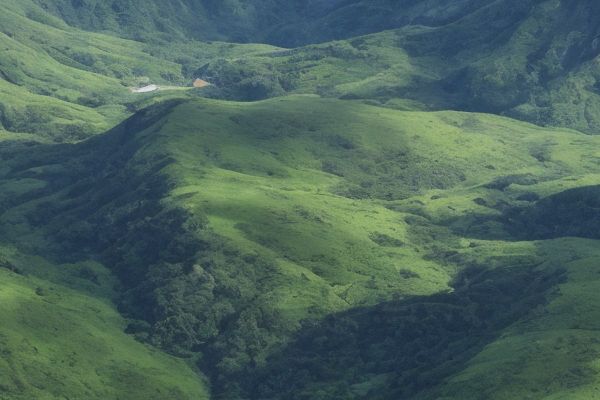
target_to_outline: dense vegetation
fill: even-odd
[[[506,212],[505,221],[515,236],[544,239],[565,236],[582,237],[596,239],[600,239],[600,231],[598,227],[600,223],[600,187],[596,185],[574,188],[542,199],[527,207],[510,209]]]
[[[459,369],[488,343],[497,339],[499,332],[512,322],[526,315],[534,308],[545,303],[548,290],[561,281],[560,271],[537,271],[533,268],[501,268],[490,271],[474,267],[459,275],[452,294],[442,294],[380,304],[330,316],[322,322],[304,327],[291,344],[270,358],[265,369],[242,378],[250,388],[253,398],[294,399],[373,399],[410,398],[440,384],[450,371]]]
[[[599,273],[598,129],[598,6],[592,1],[441,0],[227,1],[191,0],[171,1],[5,0],[0,5],[0,317],[0,385],[1,399],[307,399],[591,399],[599,396]],[[134,96],[127,88],[157,82],[169,90]],[[204,78],[212,84],[204,89],[190,89],[193,78]],[[209,40],[271,44],[236,44]]]
[[[599,12],[597,4],[591,1],[568,2],[538,1],[502,1],[480,8],[452,23],[433,27],[411,26],[396,30],[291,50],[254,55],[249,57],[216,60],[200,69],[197,74],[213,80],[223,90],[222,97],[249,100],[280,95],[284,93],[311,93],[340,98],[375,100],[390,107],[428,109],[450,109],[501,114],[543,125],[570,127],[590,133],[596,133],[600,125],[600,93],[597,89],[600,72],[595,60],[600,51],[597,39],[598,25],[588,17]]]
[[[160,92],[161,97],[171,97],[180,89],[190,88],[194,77],[192,73],[199,65],[225,52],[230,56],[253,52],[261,52],[272,47],[260,45],[239,46],[220,43],[185,42],[162,48],[143,43],[73,29],[57,18],[45,13],[31,2],[7,0],[0,3],[0,131],[21,134],[14,136],[34,140],[68,142],[80,140],[105,131],[157,98],[130,94],[128,88],[153,83],[161,84],[172,90]]]
[[[543,125],[568,127],[592,133],[600,127],[600,94],[597,89],[598,65],[594,60],[598,52],[597,25],[587,17],[598,12],[595,2],[561,2],[555,7],[552,1],[461,1],[451,9],[436,3],[425,10],[419,2],[323,2],[285,7],[275,2],[253,3],[187,1],[176,6],[168,3],[138,5],[134,2],[122,3],[115,11],[106,3],[45,1],[38,6],[32,1],[3,3],[1,70],[0,122],[4,131],[40,134],[48,140],[73,141],[106,130],[141,107],[139,96],[130,96],[126,87],[152,82],[174,87],[189,86],[194,77],[202,77],[214,84],[204,95],[228,99],[253,100],[294,93],[315,93],[322,96],[365,100],[400,109],[451,109],[502,114]],[[231,39],[225,30],[237,26],[230,19],[237,18],[261,31],[277,22],[255,21],[257,15],[276,15],[286,30],[295,26],[285,20],[288,14],[308,12],[334,19],[325,26],[337,27],[347,34],[327,35],[345,40],[287,50],[258,45],[239,46],[217,42],[208,43],[189,40],[212,36],[184,34],[186,24],[176,18],[191,18],[199,28],[220,27],[220,37]],[[77,30],[45,12],[44,7],[73,24],[103,30],[118,30],[119,25],[132,30],[130,35],[145,42],[134,42]],[[139,32],[157,32],[156,26],[143,18],[163,18],[174,29],[164,28],[162,38],[146,37]],[[377,10],[369,20],[359,18],[365,8]],[[304,32],[308,32],[309,19],[296,19]],[[352,15],[370,27],[353,22],[342,23]],[[379,32],[359,38],[353,35],[372,31]],[[247,40],[268,40],[249,35]],[[384,33],[380,29],[402,27]],[[285,33],[282,37],[293,38],[295,34]],[[2,101],[16,97],[23,101]],[[299,42],[321,41],[316,38]]]
[[[461,0],[449,7],[444,0],[429,1],[427,5],[415,0],[392,1],[388,0],[231,0],[224,1],[208,0],[182,0],[175,2],[132,0],[134,1],[105,3],[88,0],[75,1],[67,0],[33,0],[46,10],[60,17],[70,24],[89,30],[119,32],[128,37],[146,40],[171,40],[175,37],[243,42],[263,42],[289,47],[335,39],[341,39],[403,26],[410,24],[440,25],[454,21],[493,2],[489,0]]]
[[[7,265],[14,269],[58,270],[55,275],[63,275],[72,282],[79,278],[85,288],[86,277],[101,276],[103,269],[91,263],[82,265],[52,265],[37,258],[24,256],[13,249],[2,247],[3,266],[0,270],[2,285],[0,292],[2,320],[0,331],[0,348],[2,352],[0,359],[0,397],[8,399],[41,399],[70,398],[105,399],[109,398],[194,400],[208,398],[208,393],[199,377],[182,361],[155,351],[129,337],[123,332],[124,322],[113,307],[96,294],[83,294],[80,287],[73,289],[64,285],[9,271]],[[99,287],[87,281],[91,287]]]
[[[471,366],[471,358],[524,321],[536,321],[558,301],[577,307],[584,300],[555,291],[560,281],[574,282],[579,278],[568,266],[594,256],[594,245],[576,241],[562,244],[512,243],[509,233],[497,219],[499,204],[523,206],[534,192],[539,197],[594,179],[596,138],[573,132],[543,129],[501,118],[476,114],[403,112],[344,101],[298,96],[248,104],[210,100],[171,100],[146,109],[108,133],[77,145],[44,145],[16,148],[4,156],[2,240],[28,253],[43,254],[55,263],[81,263],[93,257],[109,267],[120,280],[118,307],[130,320],[126,332],[196,363],[210,378],[214,396],[226,398],[385,398],[402,389],[405,396],[421,396],[425,386],[446,391],[445,380]],[[509,238],[506,242],[471,238],[473,218],[484,221],[478,230]],[[349,345],[357,340],[372,351],[370,361]],[[421,385],[407,387],[390,382],[421,376]],[[426,339],[447,344],[450,352],[434,352]],[[578,369],[579,361],[553,354],[557,361]],[[331,344],[337,334],[351,347]],[[276,372],[291,369],[299,373],[280,377]],[[414,338],[416,325],[419,320],[422,342]],[[559,310],[552,322],[570,318]],[[527,330],[513,333],[517,343]],[[333,363],[323,365],[321,357],[330,357]],[[93,287],[94,273],[85,272]],[[544,159],[540,161],[539,148],[545,148]],[[539,377],[542,386],[551,376]],[[569,387],[554,387],[556,394]]]

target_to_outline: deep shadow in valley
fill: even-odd
[[[307,322],[288,345],[269,358],[264,366],[234,378],[246,392],[240,397],[236,387],[225,388],[224,398],[279,399],[293,400],[308,399],[404,399],[439,384],[443,379],[460,370],[468,360],[499,335],[502,330],[525,316],[533,309],[546,303],[558,284],[566,278],[563,270],[522,267],[506,267],[490,270],[480,267],[468,268],[455,279],[453,292],[387,302],[370,307],[358,308],[330,316],[321,321]]]
[[[478,239],[491,240],[523,241],[556,239],[566,237],[577,237],[589,239],[600,239],[600,185],[595,185],[566,190],[540,199],[535,193],[521,195],[519,199],[522,205],[497,204],[487,205],[485,199],[476,199],[480,204],[500,211],[501,215],[469,214],[449,222],[455,234]]]

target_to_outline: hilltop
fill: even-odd
[[[536,200],[589,184],[597,179],[595,150],[597,138],[572,131],[543,129],[503,118],[481,114],[413,112],[391,110],[345,101],[298,96],[253,103],[239,103],[208,100],[178,100],[148,108],[107,134],[78,145],[45,146],[6,158],[4,211],[0,224],[2,240],[30,253],[44,254],[56,262],[102,261],[120,280],[119,308],[132,320],[127,331],[146,341],[193,360],[211,377],[214,394],[234,398],[252,393],[251,398],[298,396],[302,393],[347,399],[348,392],[337,392],[338,385],[352,385],[352,398],[388,397],[397,390],[388,380],[399,374],[407,378],[455,353],[431,354],[416,363],[411,358],[389,370],[366,367],[365,373],[335,364],[349,356],[342,347],[327,347],[337,375],[316,373],[326,350],[302,362],[309,375],[280,377],[278,373],[307,355],[302,341],[316,340],[340,320],[339,335],[364,335],[372,329],[381,330],[361,340],[366,349],[389,345],[387,326],[362,325],[360,308],[387,313],[433,313],[424,328],[434,338],[449,329],[435,303],[472,322],[467,341],[446,337],[467,357],[439,368],[425,393],[419,385],[405,392],[414,397],[456,389],[448,379],[480,367],[477,360],[497,346],[518,346],[531,331],[564,342],[571,351],[543,353],[557,364],[582,369],[584,360],[565,356],[586,343],[588,324],[594,320],[583,305],[591,299],[574,295],[570,290],[594,274],[595,239],[550,238],[548,242],[513,236],[509,222],[516,212],[537,206]],[[498,387],[494,381],[485,381],[499,393],[519,394],[553,383],[553,371],[541,375],[534,357],[521,360],[525,368],[535,368],[536,379],[522,386]],[[414,355],[427,344],[416,339],[401,315],[390,319],[408,329],[402,338],[412,343]],[[501,293],[508,308],[482,303],[477,296],[490,290]],[[300,328],[300,348],[287,350],[282,346],[295,336]],[[276,389],[283,378],[297,391]],[[465,395],[479,389],[463,382],[461,389]],[[573,390],[558,384],[552,394]],[[344,325],[357,317],[357,331]],[[570,307],[583,307],[577,315],[567,312]],[[266,373],[273,378],[248,379]],[[512,373],[503,366],[496,373]]]

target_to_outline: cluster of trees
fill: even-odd
[[[217,97],[236,100],[251,101],[266,99],[272,97],[280,96],[285,94],[284,86],[288,86],[285,82],[283,75],[271,64],[267,64],[256,62],[253,58],[234,61],[222,59],[206,65],[196,71],[194,75],[203,77],[211,82],[214,86],[208,94]]]
[[[40,146],[35,155],[22,157],[15,153],[8,167],[13,179],[24,179],[32,168],[40,171],[35,177],[47,183],[42,189],[29,191],[19,199],[19,204],[31,204],[24,212],[24,219],[32,228],[51,240],[45,249],[47,255],[63,262],[98,258],[110,267],[120,282],[117,301],[120,311],[132,320],[126,331],[181,357],[197,358],[200,366],[211,373],[217,391],[232,391],[231,377],[251,365],[257,365],[265,358],[268,349],[283,340],[290,328],[283,323],[281,316],[258,298],[266,291],[266,277],[275,275],[273,265],[256,255],[243,253],[211,231],[202,215],[192,215],[183,210],[166,206],[162,201],[170,189],[169,181],[161,171],[174,160],[159,152],[152,154],[140,153],[154,138],[139,141],[134,133],[150,127],[178,102],[160,104],[142,112],[105,135],[74,146]],[[62,167],[46,168],[59,162]]]
[[[194,72],[194,76],[202,77],[215,85],[211,92],[204,94],[227,99],[247,101],[259,100],[283,95],[290,92],[316,93],[326,96],[337,96],[335,86],[340,83],[340,77],[332,75],[330,70],[336,70],[340,68],[339,64],[350,64],[358,60],[363,62],[373,56],[367,50],[360,50],[349,42],[341,41],[318,46],[313,46],[291,50],[283,50],[261,55],[253,55],[242,58],[232,59],[217,59],[201,67]],[[379,60],[373,59],[374,64]],[[341,75],[348,73],[344,71]]]
[[[512,208],[506,211],[502,218],[508,230],[516,237],[534,239],[549,239],[568,236],[595,239],[600,239],[600,186],[589,186],[564,191],[542,199],[524,208]]]
[[[546,302],[550,289],[564,280],[564,271],[541,271],[531,267],[489,269],[469,268],[456,279],[454,293],[414,298],[407,300],[390,302],[333,315],[320,322],[308,322],[292,342],[270,357],[265,368],[250,370],[236,379],[243,381],[247,398],[258,399],[328,400],[409,398],[412,394],[431,387],[456,371],[504,328]]]

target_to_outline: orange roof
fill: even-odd
[[[205,87],[211,84],[208,83],[208,82],[201,79],[196,79],[193,84],[194,87],[199,88]]]

